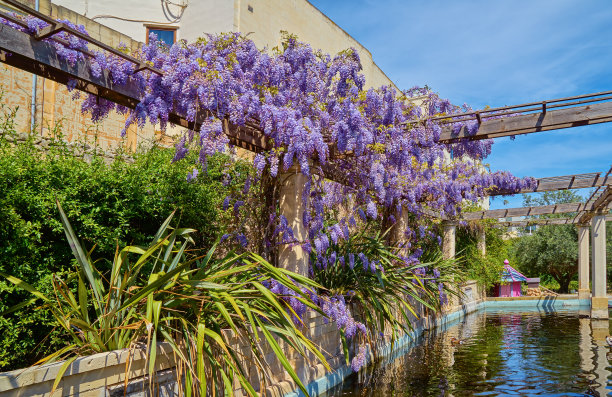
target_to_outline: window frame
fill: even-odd
[[[177,32],[179,28],[178,26],[167,25],[163,25],[145,24],[146,32],[146,39],[145,43],[149,45],[149,38],[151,31],[152,30],[156,30],[169,31],[173,32],[173,44],[177,42]]]

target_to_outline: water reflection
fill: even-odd
[[[487,311],[468,316],[465,321],[440,333],[426,333],[416,345],[401,356],[388,363],[382,363],[348,379],[344,384],[328,393],[327,397],[354,396],[492,396],[512,395],[529,396],[537,395],[560,396],[606,396],[612,386],[612,369],[609,364],[612,354],[605,340],[605,336],[609,335],[609,322],[594,322],[587,318],[580,318],[577,312],[497,312]]]

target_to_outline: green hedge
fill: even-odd
[[[0,130],[0,247],[0,271],[19,277],[45,291],[50,291],[51,273],[64,271],[72,265],[72,256],[64,235],[54,201],[56,197],[60,200],[75,229],[89,250],[96,244],[93,257],[112,258],[117,245],[142,244],[155,233],[160,224],[173,210],[178,209],[180,224],[197,229],[196,247],[208,248],[223,231],[223,225],[228,223],[228,215],[221,211],[221,203],[231,186],[224,186],[221,181],[225,170],[243,175],[249,170],[245,164],[231,165],[228,156],[218,156],[210,160],[206,175],[201,173],[195,181],[188,182],[185,177],[193,168],[193,158],[172,164],[173,149],[155,148],[135,155],[132,161],[117,159],[109,164],[97,155],[87,162],[73,155],[69,149],[60,143],[43,152],[37,149],[32,141],[14,146],[7,142],[7,131]],[[30,365],[54,348],[64,343],[53,330],[51,316],[46,311],[30,309],[0,318],[0,370],[7,370]],[[0,312],[24,299],[25,295],[15,291],[5,281],[0,281]],[[240,178],[233,178],[238,185]]]

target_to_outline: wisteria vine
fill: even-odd
[[[414,88],[400,92],[389,86],[367,89],[358,53],[352,48],[331,57],[288,35],[280,47],[269,51],[260,51],[252,41],[236,33],[209,35],[193,43],[180,41],[167,48],[153,35],[135,56],[142,62],[161,71],[163,76],[146,69],[136,72],[134,64],[113,54],[88,48],[87,42],[63,31],[46,40],[54,45],[59,57],[71,64],[86,60],[85,50],[94,56],[87,59],[92,75],[98,77],[106,72],[115,85],[137,87],[140,101],[132,110],[88,93],[81,110],[90,114],[92,121],[100,121],[113,110],[128,115],[123,134],[131,124],[157,123],[162,131],[166,131],[172,112],[200,125],[198,131],[187,131],[177,141],[174,161],[180,161],[192,150],[198,151],[198,166],[185,178],[195,181],[206,169],[207,157],[234,149],[223,124],[247,128],[265,138],[266,147],[253,156],[254,173],[242,191],[223,201],[224,210],[231,208],[238,217],[248,195],[252,193],[251,184],[259,182],[263,189],[269,189],[293,166],[309,178],[302,195],[305,210],[301,217],[308,234],[306,241],[295,241],[308,251],[314,250],[321,259],[330,244],[349,237],[359,221],[382,219],[392,225],[406,210],[414,220],[403,231],[408,246],[433,232],[420,220],[430,210],[447,217],[457,217],[464,201],[475,202],[492,190],[515,191],[536,186],[532,178],[519,179],[506,172],[487,172],[480,162],[490,154],[492,140],[465,140],[452,144],[439,143],[442,125],[431,117],[448,116],[470,110],[468,106],[455,106],[427,88]],[[271,226],[264,245],[269,248],[280,242],[287,243],[294,238],[285,218],[278,213],[274,195],[269,201],[267,216],[259,220]],[[334,296],[322,305],[324,311],[352,334],[361,327],[341,309],[344,297]],[[2,19],[1,23],[32,34],[47,26],[46,22],[30,17],[21,17],[27,27]],[[463,128],[470,134],[477,133],[477,121],[453,123],[453,132]],[[332,222],[325,216],[341,205],[348,210]],[[244,233],[237,231],[234,237],[243,247],[249,244]],[[413,251],[406,263],[418,262],[419,251]],[[85,29],[68,21],[59,21],[85,34]],[[361,263],[376,267],[376,263],[360,258]],[[356,253],[345,259],[352,266]],[[53,37],[62,39],[67,45],[52,41]],[[365,353],[359,350],[360,363]]]

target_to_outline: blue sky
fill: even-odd
[[[402,90],[417,85],[427,85],[456,104],[467,103],[476,109],[487,105],[495,107],[603,91],[612,90],[612,1],[608,0],[403,0],[309,0],[318,8],[372,52],[375,62]],[[497,139],[491,155],[486,160],[493,170],[508,170],[518,176],[544,177],[607,170],[612,164],[612,124],[597,125],[518,136],[513,142],[507,138]],[[492,200],[492,208],[522,206],[522,197],[514,198]]]

